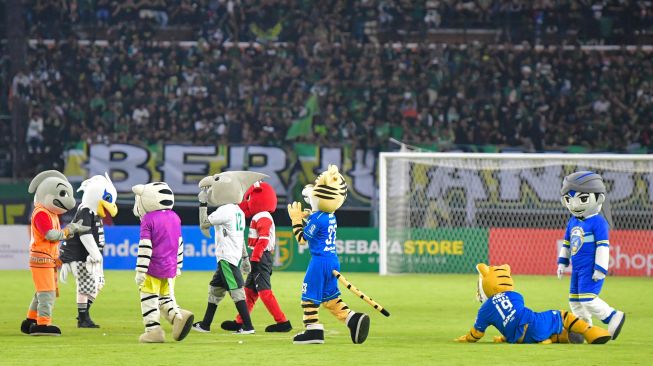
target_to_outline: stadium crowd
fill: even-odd
[[[546,34],[558,35],[561,41],[570,33],[577,34],[579,39],[585,41],[629,42],[634,35],[653,29],[653,3],[647,0],[424,0],[311,1],[273,0],[127,0],[123,1],[105,0],[32,0],[28,2],[26,17],[31,34],[48,38],[58,38],[70,32],[76,26],[102,26],[122,30],[129,25],[161,28],[183,26],[191,28],[196,34],[238,41],[266,40],[297,41],[299,35],[311,30],[316,23],[330,30],[334,29],[350,33],[358,42],[374,41],[379,34],[388,37],[399,36],[412,32],[423,35],[430,30],[442,28],[469,28],[498,29],[502,31],[502,40],[517,42],[524,40],[534,41]]]
[[[474,45],[464,48],[439,46],[410,49],[377,48],[371,45],[344,44],[340,46],[306,37],[295,46],[227,48],[205,44],[190,48],[153,46],[145,42],[112,42],[107,46],[80,46],[73,39],[52,46],[35,45],[29,53],[29,70],[13,77],[14,94],[31,102],[30,119],[26,137],[31,151],[38,153],[46,145],[59,145],[63,141],[154,143],[171,141],[200,144],[235,143],[284,145],[287,128],[301,113],[309,94],[317,94],[320,108],[313,122],[315,135],[301,139],[327,144],[346,143],[366,148],[383,149],[389,136],[414,144],[439,144],[441,148],[462,145],[526,146],[536,150],[563,148],[568,145],[580,145],[592,150],[625,151],[637,146],[653,148],[653,65],[650,53],[642,51],[605,52],[569,50],[504,49]]]
[[[642,49],[605,51],[532,47],[526,41],[519,44],[448,46],[422,43],[414,47],[391,47],[373,42],[361,42],[360,33],[369,41],[369,29],[356,32],[357,15],[378,20],[378,29],[384,29],[384,14],[396,11],[406,15],[410,2],[396,1],[337,2],[331,9],[325,2],[259,1],[91,1],[53,2],[37,0],[30,9],[30,34],[39,34],[41,28],[59,29],[55,25],[103,21],[120,29],[120,37],[109,39],[107,45],[83,45],[72,32],[51,44],[38,40],[29,47],[25,68],[7,81],[12,97],[28,102],[25,141],[32,161],[61,161],[65,147],[81,143],[127,143],[157,145],[166,142],[202,144],[266,144],[288,148],[286,135],[292,123],[306,113],[305,104],[311,95],[317,95],[319,107],[313,121],[313,134],[296,140],[377,150],[388,149],[389,137],[430,149],[444,150],[601,151],[645,151],[653,149],[653,57]],[[558,13],[566,8],[612,12],[616,3],[640,17],[630,25],[650,25],[650,2],[634,1],[503,1],[425,1],[421,10],[434,7],[446,14],[446,9],[467,19],[479,19],[478,26],[496,20],[496,13],[510,4],[532,15],[534,7],[546,8],[555,2]],[[167,14],[166,24],[184,24],[201,15],[197,46],[155,42],[151,34],[127,25],[141,18],[145,3]],[[255,44],[244,48],[226,45],[235,17],[242,20],[241,35],[265,28],[288,42]],[[272,32],[273,22],[263,26],[258,22],[271,13],[277,14],[284,26]],[[127,19],[114,15],[128,3],[135,11]],[[394,16],[387,27],[401,29]],[[48,10],[60,15],[47,18]],[[3,132],[11,127],[3,122]],[[340,19],[333,15],[351,14]],[[449,26],[444,19],[438,26]]]

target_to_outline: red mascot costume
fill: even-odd
[[[246,218],[251,218],[248,239],[248,245],[252,250],[250,261],[251,265],[251,270],[245,282],[245,290],[247,307],[250,314],[259,296],[276,323],[265,328],[265,332],[288,332],[293,328],[281,309],[271,289],[271,278],[273,263],[273,253],[275,242],[275,225],[271,213],[275,211],[277,206],[277,196],[272,186],[264,182],[257,182],[247,190],[242,201],[239,206],[244,213]],[[239,315],[235,321],[225,321],[220,325],[224,330],[236,331],[242,328],[242,320]]]

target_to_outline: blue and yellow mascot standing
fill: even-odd
[[[568,222],[563,243],[559,253],[557,275],[560,280],[567,265],[572,264],[569,298],[570,308],[574,314],[592,325],[592,316],[599,318],[608,328],[613,340],[617,338],[625,320],[625,313],[614,309],[598,296],[602,288],[607,273],[609,261],[609,231],[612,219],[608,203],[606,201],[606,188],[602,178],[599,174],[588,171],[579,171],[564,177],[561,193],[562,202],[572,215]]]
[[[306,196],[311,206],[310,212],[302,210],[301,203],[297,202],[288,205],[288,212],[292,222],[293,234],[300,245],[308,244],[311,257],[304,280],[302,288],[302,297],[303,319],[305,331],[298,334],[292,339],[294,344],[319,344],[324,343],[324,327],[319,322],[318,312],[321,304],[339,320],[345,323],[349,329],[353,343],[359,344],[365,341],[369,332],[370,320],[369,316],[363,313],[354,312],[341,299],[337,281],[332,272],[335,268],[339,272],[340,266],[337,255],[335,242],[336,238],[337,224],[334,212],[342,206],[347,195],[347,183],[335,165],[329,165],[328,169],[317,177],[314,185],[307,185],[302,193]]]
[[[479,275],[477,293],[477,298],[482,304],[478,312],[475,324],[468,333],[455,339],[458,342],[477,342],[482,338],[487,327],[491,325],[498,329],[502,336],[494,338],[494,342],[521,343],[539,343],[543,344],[558,343],[582,343],[584,339],[588,344],[602,344],[608,342],[611,338],[610,334],[604,329],[590,325],[570,312],[563,310],[550,310],[542,312],[536,312],[526,307],[523,296],[514,290],[514,282],[511,276],[510,266],[506,264],[499,266],[490,266],[481,263],[476,266]]]

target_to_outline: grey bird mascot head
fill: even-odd
[[[58,171],[54,170],[48,170],[40,173],[33,178],[28,188],[28,193],[34,193],[34,203],[42,206],[52,212],[60,215],[74,208],[76,204],[72,186],[64,175]]]
[[[605,201],[607,191],[603,179],[599,174],[589,171],[579,171],[566,176],[563,181],[562,187],[560,192],[563,205],[569,210],[571,214],[580,219],[586,218],[599,213],[602,211],[611,228],[613,225],[609,202]]]

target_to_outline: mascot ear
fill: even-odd
[[[260,181],[258,181],[253,184],[254,189],[253,187],[253,192],[261,192],[262,190],[260,183]]]
[[[597,200],[597,204],[599,204],[599,205],[604,203],[605,201],[605,194],[601,193],[598,196]]]
[[[139,184],[132,187],[132,191],[134,194],[139,196],[143,194],[145,186],[146,185],[140,184]]]
[[[480,263],[476,265],[476,268],[479,274],[484,277],[489,273],[489,268],[486,264],[482,263]]]

